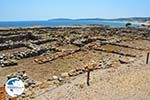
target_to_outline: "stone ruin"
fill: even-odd
[[[34,49],[22,52],[17,52],[12,55],[8,56],[2,55],[4,56],[0,56],[0,65],[1,67],[10,66],[17,65],[17,60],[24,58],[32,57],[41,55],[42,54],[47,52],[48,51],[56,51],[56,48],[52,47],[47,48],[43,48],[37,47],[39,48],[34,48]]]
[[[76,46],[81,50],[95,50],[99,51],[115,53],[121,55],[135,57],[135,55],[132,55],[119,52],[111,51],[99,48],[96,44],[91,44],[96,41],[97,41],[98,45],[102,46],[103,45],[109,44],[117,46],[125,47],[126,46],[118,44],[122,41],[122,40],[118,38],[112,39],[107,38],[107,36],[115,35],[120,36],[124,36],[128,35],[132,38],[137,39],[137,38],[145,39],[149,39],[149,35],[150,31],[148,30],[137,28],[139,29],[133,28],[120,28],[100,27],[73,27],[61,27],[51,28],[48,27],[44,28],[34,28],[20,29],[0,30],[0,51],[5,50],[18,48],[25,47],[29,49],[25,51],[17,51],[14,53],[8,56],[4,54],[0,56],[0,66],[3,67],[17,65],[17,61],[20,59],[36,56],[42,55],[45,54],[50,51],[50,52],[53,51],[54,55],[54,57],[50,57],[52,58],[50,59],[41,60],[43,59],[34,60],[38,63],[41,63],[48,62],[52,60],[70,54],[77,51],[72,50],[70,53],[66,54],[59,49],[57,48],[60,46],[64,46],[70,44]],[[50,43],[53,42],[57,42],[52,46],[42,47],[41,45],[45,43]],[[46,37],[43,33],[49,33]],[[138,49],[140,50],[142,48],[135,48],[133,49]],[[56,51],[57,52],[59,52],[60,53],[55,55]],[[127,46],[126,47],[129,48],[133,48],[131,47]],[[148,37],[145,37],[145,33],[146,35]],[[137,36],[138,33],[138,37]]]

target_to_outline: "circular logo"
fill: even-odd
[[[9,95],[13,97],[15,97],[19,96],[23,93],[25,88],[24,85],[24,84],[20,79],[16,78],[13,78],[9,79],[6,83],[5,87],[6,91],[8,94]]]

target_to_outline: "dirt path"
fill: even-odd
[[[75,79],[70,82],[72,83],[67,83],[59,87],[52,91],[50,91],[34,99],[39,100],[84,100],[149,100],[150,98],[150,65],[144,65],[142,66],[132,66],[128,67],[123,66],[117,69],[112,69],[114,68],[102,70],[98,70],[91,73],[91,77],[90,86],[87,86],[86,83],[86,74],[80,75],[76,77],[75,78]]]

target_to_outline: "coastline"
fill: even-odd
[[[102,20],[104,21],[96,20],[97,21],[93,20],[88,21],[83,20],[85,21],[72,21],[74,22],[66,21],[62,21],[58,22],[60,21],[52,22],[49,21],[45,22],[46,21],[42,22],[37,22],[39,21],[32,23],[32,21],[30,22],[16,22],[18,23],[14,22],[9,22],[11,23],[7,22],[7,23],[3,22],[1,23],[0,21],[0,28],[2,27],[6,28],[4,27],[9,27],[7,28],[12,27],[12,28],[16,27],[20,28],[24,27],[22,28],[27,27],[55,27],[70,26],[103,26],[118,27],[124,27],[127,22],[123,21],[112,21]],[[140,25],[142,24],[137,23],[132,25],[134,26],[132,27],[136,26],[135,27]]]
[[[148,26],[150,25],[150,22],[148,21],[144,22],[136,21],[120,21],[126,23],[136,24],[143,25],[141,24]],[[121,22],[119,21],[113,21],[116,22]]]

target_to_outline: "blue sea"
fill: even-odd
[[[66,26],[81,25],[94,25],[92,24],[100,25],[104,25],[118,27],[124,27],[126,23],[124,22],[119,22],[105,21],[89,20],[79,20],[81,21],[75,20],[51,20],[49,21],[16,21],[4,22],[0,22],[0,27],[23,27],[38,26]],[[139,27],[142,25],[136,24],[132,24],[133,27]]]

